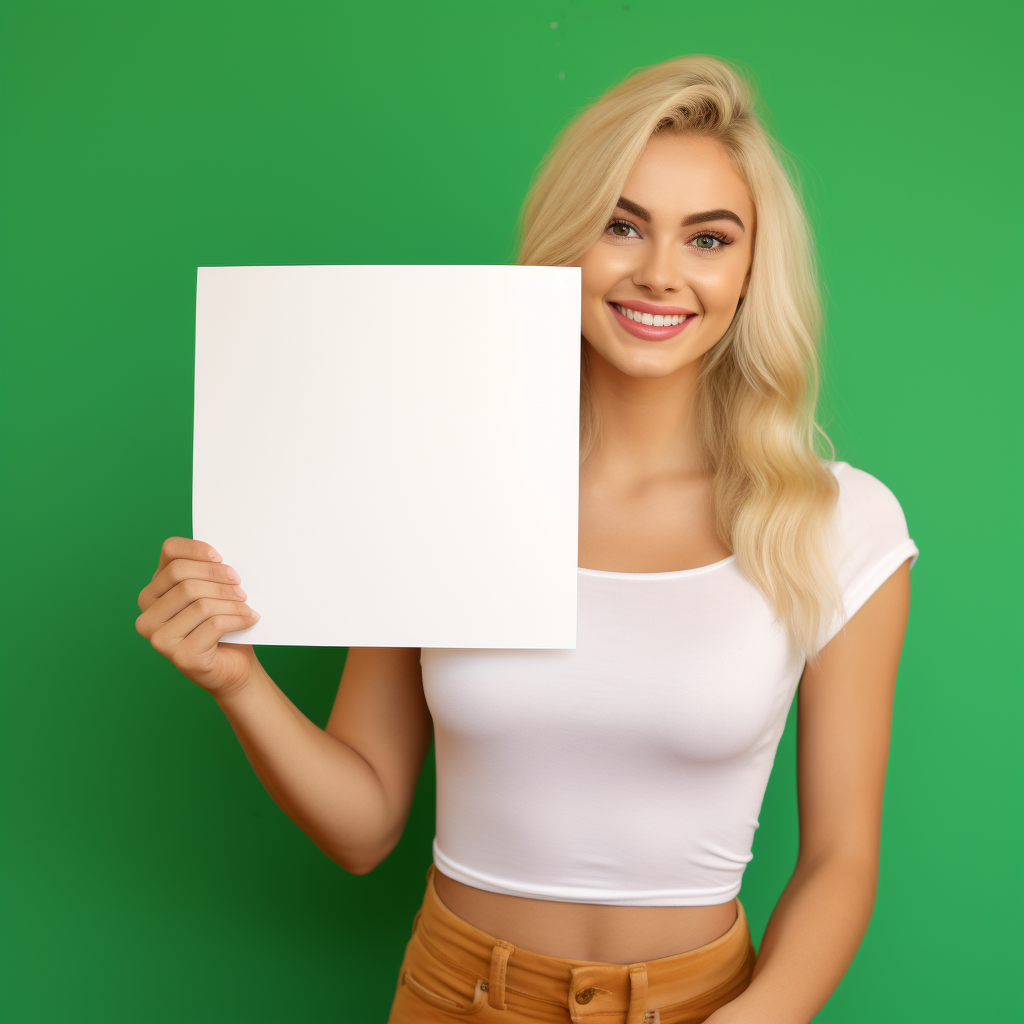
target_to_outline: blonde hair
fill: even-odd
[[[718,536],[735,554],[737,566],[764,596],[807,661],[816,661],[821,631],[844,606],[831,559],[838,483],[826,460],[835,458],[834,446],[815,419],[820,373],[818,349],[822,318],[817,269],[808,219],[786,170],[786,152],[767,132],[754,110],[755,89],[730,63],[712,56],[695,53],[638,70],[603,95],[561,130],[538,167],[518,217],[517,265],[576,266],[605,230],[630,172],[654,133],[691,134],[714,138],[724,146],[752,194],[757,221],[749,284],[745,297],[726,333],[703,357],[696,396],[698,421],[712,490]],[[584,461],[599,438],[600,428],[591,396],[585,350],[581,361],[580,462]]]

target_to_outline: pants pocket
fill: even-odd
[[[479,1012],[487,1002],[487,979],[477,977],[433,954],[425,946],[422,937],[415,932],[408,943],[400,969],[392,1013],[395,1022],[446,1021],[469,1017]],[[425,1016],[426,1006],[442,1012]]]
[[[456,1000],[433,990],[424,982],[419,980],[410,969],[406,968],[400,978],[400,988],[403,984],[410,993],[432,1006],[458,1016],[469,1016],[478,1012],[484,1005],[486,998],[486,983],[481,979],[477,979],[472,990],[465,995],[465,1001]],[[466,986],[467,990],[469,986],[468,980]],[[450,991],[450,986],[445,987]]]

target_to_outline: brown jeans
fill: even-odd
[[[412,935],[406,947],[387,1024],[439,1024],[471,1018],[485,1024],[569,1024],[687,1024],[700,1021],[747,989],[756,959],[745,911],[738,899],[738,917],[726,933],[706,945],[672,956],[628,965],[547,957],[512,945],[469,924],[444,905],[435,890],[431,864],[423,903],[414,920]]]

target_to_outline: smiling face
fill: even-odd
[[[747,187],[721,143],[704,137],[663,135],[652,137],[625,183],[620,200],[602,236],[580,261],[582,284],[581,331],[586,342],[609,366],[631,377],[664,377],[688,367],[695,374],[704,353],[720,340],[730,324],[748,284],[755,228],[754,204]]]

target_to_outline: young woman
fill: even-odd
[[[909,613],[909,570],[918,554],[897,499],[880,480],[840,460],[815,420],[820,314],[808,225],[774,144],[753,112],[750,86],[728,63],[696,54],[649,67],[623,81],[575,119],[556,141],[523,206],[519,264],[582,267],[582,348],[578,636],[576,650],[351,649],[326,730],[308,720],[265,673],[250,646],[219,644],[220,636],[256,620],[236,575],[206,543],[174,536],[164,543],[157,572],[139,596],[138,630],[220,704],[269,794],[324,852],[352,873],[365,874],[387,857],[402,834],[431,735],[436,735],[438,818],[425,895],[400,967],[389,1022],[499,1021],[758,1024],[809,1022],[833,993],[861,942],[874,906],[894,684]],[[755,953],[739,893],[775,752],[798,684],[800,859]]]

